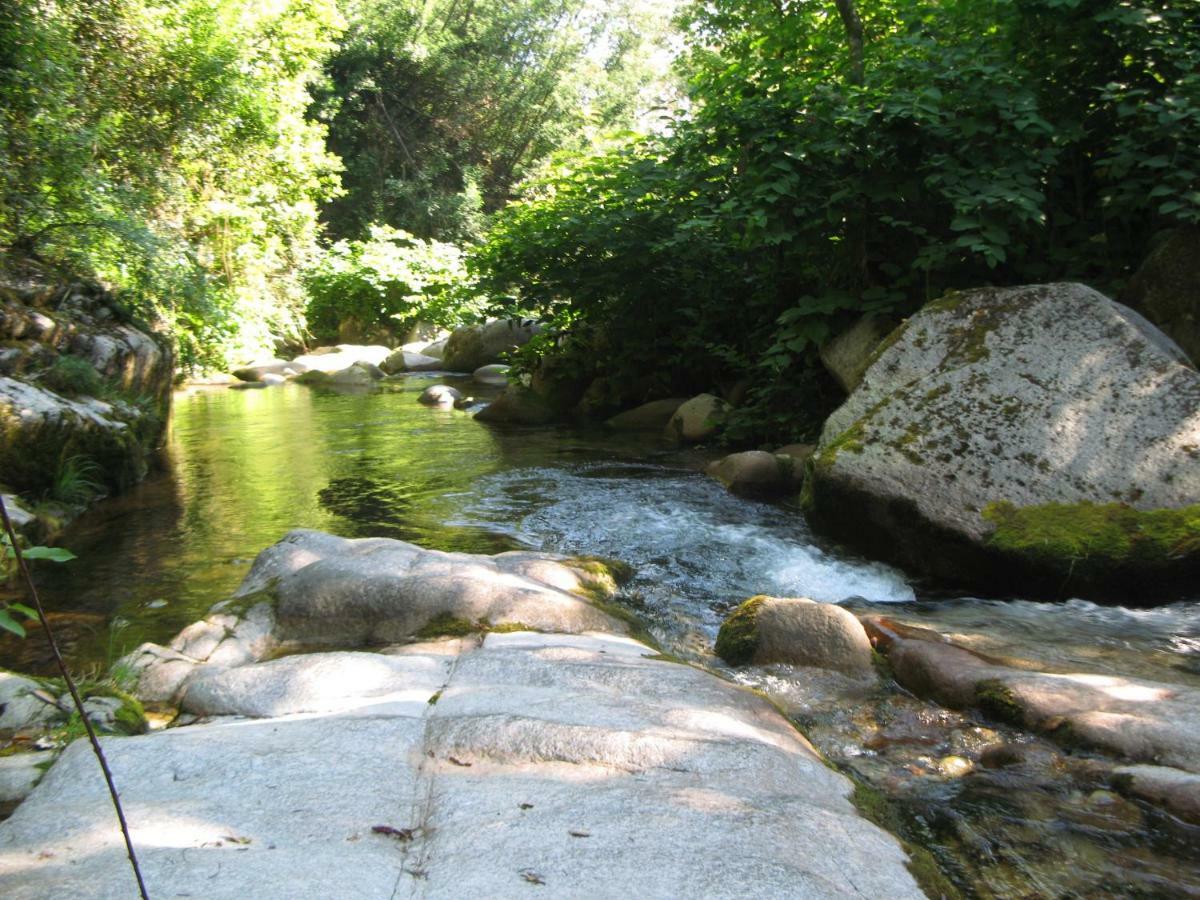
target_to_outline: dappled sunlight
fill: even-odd
[[[1118,700],[1136,702],[1151,702],[1165,700],[1174,696],[1175,692],[1167,687],[1156,685],[1139,684],[1120,677],[1088,674],[1065,675],[1053,676],[1063,680],[1083,685],[1097,690]]]

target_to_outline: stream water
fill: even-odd
[[[442,549],[481,552],[533,548],[613,556],[634,566],[638,574],[624,597],[669,649],[717,667],[709,649],[724,613],[753,593],[810,597],[933,627],[994,655],[1036,659],[1052,669],[1116,673],[1200,686],[1200,600],[1147,609],[971,598],[842,551],[812,536],[797,508],[738,499],[701,473],[709,454],[676,448],[651,436],[553,428],[504,431],[485,428],[464,412],[429,410],[414,402],[429,378],[416,377],[370,392],[316,390],[294,385],[258,390],[199,389],[177,395],[164,470],[124,496],[103,502],[75,523],[61,542],[80,558],[61,567],[43,566],[39,577],[76,668],[100,670],[144,640],[164,642],[237,587],[257,552],[298,526],[352,536],[387,536]],[[962,889],[985,897],[1200,896],[1200,831],[1111,793],[1098,762],[964,714],[950,713],[888,687],[862,689],[810,670],[773,667],[735,675],[771,693],[831,759],[895,800],[910,839],[931,846]],[[26,641],[0,640],[0,666],[45,671],[45,649],[35,636]],[[1020,749],[1021,764],[992,768],[977,764],[984,749],[999,742]],[[478,396],[480,387],[445,379]]]

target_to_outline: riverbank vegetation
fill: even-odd
[[[885,0],[660,2],[383,0],[379,2],[196,0],[104,0],[78,5],[19,0],[5,8],[0,56],[0,240],[10,270],[66,272],[111,284],[134,313],[172,333],[184,368],[224,366],[273,349],[384,331],[394,338],[417,319],[448,327],[490,312],[519,311],[544,317],[551,328],[516,361],[527,372],[551,354],[557,378],[602,383],[610,407],[686,391],[719,389],[743,399],[726,432],[735,441],[783,440],[809,433],[839,393],[817,363],[818,346],[860,314],[897,317],[949,289],[1070,278],[1119,289],[1161,232],[1200,221],[1200,44],[1193,0],[964,0],[934,5]],[[809,397],[812,416],[798,416],[789,397]]]

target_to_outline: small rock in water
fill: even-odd
[[[445,384],[437,384],[425,389],[417,401],[423,405],[444,408],[449,408],[462,398],[461,392]]]
[[[937,766],[939,773],[947,777],[956,778],[962,777],[973,771],[974,767],[973,763],[969,760],[960,756],[947,756],[938,760]]]

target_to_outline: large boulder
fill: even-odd
[[[1082,594],[1158,603],[1164,592],[1200,580],[1200,377],[1170,340],[1134,312],[1079,284],[1050,285],[962,292],[926,306],[880,348],[859,389],[826,421],[805,489],[805,505],[815,526],[868,552],[991,592],[1014,591],[1039,595]]]
[[[501,362],[501,354],[522,346],[541,330],[541,326],[532,320],[515,318],[511,319],[494,319],[481,324],[463,326],[453,332],[447,341],[443,353],[443,366],[447,371],[472,372],[485,365]]]
[[[481,384],[490,385],[507,385],[510,367],[503,364],[490,364],[477,369],[472,373],[473,380]]]
[[[382,371],[390,375],[405,372],[434,371],[442,369],[442,363],[440,359],[410,349],[406,346],[396,350],[391,354],[379,365]]]
[[[647,402],[632,409],[626,410],[611,417],[604,423],[610,428],[620,431],[662,431],[667,425],[680,407],[686,402],[686,398],[666,398]]]
[[[281,376],[285,378],[293,377],[308,371],[308,367],[302,363],[277,359],[255,362],[237,369],[231,374],[236,378],[245,382],[267,381],[269,376]]]
[[[597,604],[611,597],[624,574],[616,564],[533,552],[512,552],[489,556],[427,550],[404,542],[381,538],[350,540],[315,531],[297,530],[260,554],[234,597],[215,606],[207,618],[188,626],[166,647],[145,643],[122,661],[138,678],[137,696],[154,701],[175,701],[199,677],[262,659],[281,647],[322,645],[355,648],[403,640],[419,634],[476,632],[502,626],[575,633],[595,630],[624,633],[627,624]]]
[[[1152,251],[1120,296],[1122,301],[1140,310],[1177,343],[1190,357],[1193,362],[1200,362],[1200,227],[1193,226],[1176,229]]]
[[[706,393],[695,396],[679,406],[669,420],[665,428],[665,434],[671,439],[681,442],[693,443],[702,441],[715,435],[719,430],[731,408],[727,402],[716,396]]]
[[[378,367],[393,354],[388,347],[376,345],[341,344],[336,346],[320,347],[289,362],[292,367],[301,366],[306,370],[332,374],[346,369],[361,361]]]
[[[871,362],[874,351],[896,326],[895,320],[866,315],[822,345],[819,352],[822,363],[847,394],[853,392],[858,386]]]
[[[495,424],[540,425],[548,424],[556,419],[558,414],[542,395],[530,388],[515,384],[510,384],[490,403],[474,416],[478,421]]]
[[[717,479],[732,492],[743,496],[766,498],[786,496],[798,492],[803,479],[803,465],[790,455],[754,450],[731,454],[710,464],[706,469],[707,474]]]
[[[782,663],[828,669],[859,677],[872,674],[872,647],[864,628],[853,614],[837,605],[817,602],[807,598],[778,598],[759,596],[745,601],[725,620],[719,632],[715,648],[719,656],[732,665]]]
[[[169,414],[175,363],[167,340],[134,326],[112,296],[96,285],[59,285],[0,282],[0,415],[0,479],[6,488],[28,496],[45,496],[71,467],[100,467],[91,477],[109,492],[123,490],[142,478],[152,466]]]
[[[105,743],[150,895],[222,898],[335,897],[678,897],[922,897],[900,842],[855,812],[852,782],[825,765],[810,744],[763,698],[697,669],[655,657],[651,648],[623,636],[521,633],[421,647],[342,670],[319,654],[251,666],[208,691],[212,709],[272,718],[224,719]],[[9,900],[55,897],[125,898],[135,890],[108,796],[85,741],[76,741],[0,831],[0,881]]]

